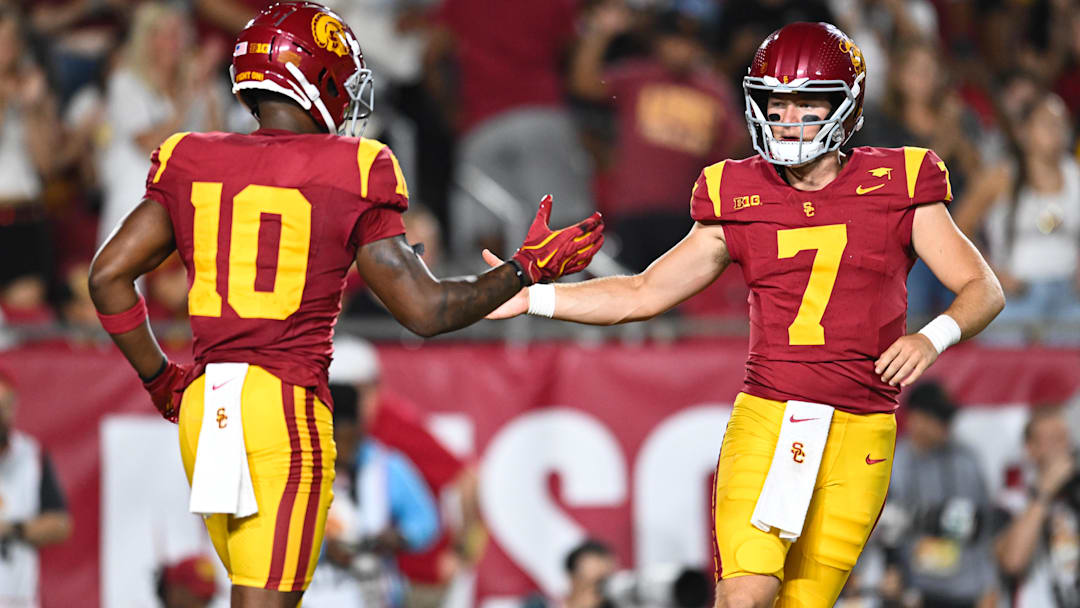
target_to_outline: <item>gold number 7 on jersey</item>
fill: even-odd
[[[820,323],[827,307],[847,242],[846,224],[829,225],[777,231],[778,259],[792,258],[801,251],[815,250],[813,265],[797,314],[788,331],[790,345],[825,345],[824,327]]]
[[[283,320],[299,309],[305,285],[311,234],[311,204],[298,189],[253,185],[248,185],[233,197],[233,210],[230,230],[227,301],[240,318]],[[217,264],[222,182],[193,182],[191,200],[194,210],[193,233],[193,262],[195,274],[189,294],[189,315],[194,316],[221,317],[222,298],[217,289]],[[281,226],[273,291],[255,290],[260,226],[264,215],[277,215]]]

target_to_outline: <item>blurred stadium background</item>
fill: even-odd
[[[832,21],[853,36],[869,64],[866,125],[854,145],[931,147],[948,163],[953,189],[952,216],[995,265],[1010,300],[1005,313],[980,340],[951,349],[929,372],[948,396],[924,407],[978,463],[979,496],[934,495],[883,523],[842,600],[848,606],[977,605],[933,603],[935,583],[957,590],[977,579],[978,606],[1078,606],[1061,588],[1077,590],[1080,528],[1048,530],[1032,564],[1001,563],[997,546],[1040,464],[1023,438],[1030,412],[1062,409],[1071,435],[1080,432],[1080,149],[1076,136],[1080,97],[1080,2],[1065,0],[327,0],[355,30],[376,82],[376,112],[365,133],[393,146],[409,184],[408,234],[438,276],[482,271],[481,247],[507,254],[520,238],[542,193],[555,194],[557,223],[599,208],[608,220],[610,238],[589,271],[598,275],[639,270],[689,230],[688,191],[701,168],[728,156],[749,154],[740,81],[755,48],[768,33],[791,20]],[[200,522],[189,514],[174,428],[155,417],[137,380],[99,327],[85,284],[95,246],[140,198],[151,152],[171,132],[191,130],[251,131],[255,122],[228,92],[232,38],[265,2],[260,0],[0,0],[0,368],[14,379],[20,399],[14,427],[37,438],[50,454],[76,526],[71,540],[42,551],[42,607],[156,607],[155,578],[164,566],[210,549]],[[395,401],[474,477],[478,524],[443,546],[438,569],[414,576],[435,596],[407,595],[406,606],[511,606],[585,602],[563,566],[568,552],[588,537],[609,545],[620,572],[608,588],[616,605],[676,605],[664,597],[674,573],[689,568],[710,572],[709,487],[730,403],[741,385],[747,333],[746,290],[736,268],[680,309],[645,324],[596,329],[535,319],[482,323],[437,340],[419,341],[396,324],[355,275],[350,283],[338,332],[376,343],[380,399]],[[189,359],[185,269],[172,259],[143,280],[158,338],[176,358]],[[916,327],[948,305],[948,294],[920,264],[909,278],[910,325]],[[461,502],[441,495],[443,524],[456,531]],[[901,433],[918,428],[900,408]],[[935,542],[912,547],[906,541],[926,537]]]

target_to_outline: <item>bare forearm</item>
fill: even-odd
[[[150,329],[147,321],[132,330],[121,334],[109,335],[141,378],[149,378],[156,374],[162,367],[165,357]],[[103,314],[116,314],[128,310],[136,304],[138,297],[134,285],[134,280],[130,278],[106,278],[97,273],[91,272],[90,293],[96,309]]]
[[[28,543],[37,547],[62,542],[71,536],[72,530],[71,517],[65,512],[46,512],[25,522],[23,529],[23,539]]]
[[[595,101],[601,101],[606,93],[606,87],[602,81],[602,70],[604,53],[611,40],[611,35],[604,33],[592,33],[583,39],[573,56],[571,68],[571,85],[574,93],[581,97]]]
[[[427,336],[431,336],[456,330],[469,325],[479,320],[516,294],[521,288],[521,283],[512,264],[504,264],[481,275],[438,280],[437,293],[431,296],[431,316],[416,333]]]
[[[990,272],[988,275],[969,281],[958,292],[953,302],[944,313],[954,319],[961,330],[961,339],[967,339],[981,332],[1000,312],[1004,306],[1004,296],[999,282]]]
[[[664,311],[655,306],[650,306],[646,299],[640,294],[644,281],[643,275],[605,277],[578,283],[560,284],[556,286],[556,296],[555,319],[595,325],[611,325],[648,319]]]
[[[1026,569],[1030,563],[1038,542],[1047,511],[1046,501],[1038,497],[1019,518],[1005,531],[996,548],[999,565],[1006,575],[1013,576],[1019,575]]]

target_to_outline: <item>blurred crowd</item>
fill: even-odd
[[[410,240],[423,242],[435,273],[483,268],[477,252],[485,246],[504,253],[523,233],[541,194],[554,193],[556,224],[579,218],[598,207],[609,221],[608,253],[629,270],[638,271],[681,238],[691,226],[686,208],[691,184],[705,165],[749,152],[740,81],[756,47],[770,31],[794,20],[829,20],[852,35],[868,62],[866,122],[854,145],[931,147],[947,162],[953,190],[952,212],[960,228],[985,250],[1009,296],[997,338],[1014,341],[1063,339],[1048,323],[1080,323],[1080,178],[1076,129],[1080,97],[1080,11],[1073,0],[501,0],[327,0],[355,30],[377,82],[377,110],[365,133],[393,146],[411,186]],[[190,130],[251,131],[256,123],[230,95],[228,69],[233,38],[265,0],[0,0],[0,312],[3,324],[57,324],[97,331],[84,280],[95,248],[141,198],[151,153],[171,132]],[[143,281],[154,320],[182,320],[186,317],[186,282],[183,265],[173,258]],[[681,315],[743,317],[746,291],[733,271],[681,310]],[[911,316],[920,320],[939,312],[951,295],[918,263],[908,285]],[[351,282],[344,308],[349,316],[386,314],[358,279]]]

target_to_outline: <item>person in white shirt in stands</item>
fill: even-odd
[[[62,542],[71,536],[72,523],[49,459],[35,439],[13,428],[17,395],[15,384],[11,377],[0,371],[0,608],[38,608],[39,567],[37,551],[41,546]]]

